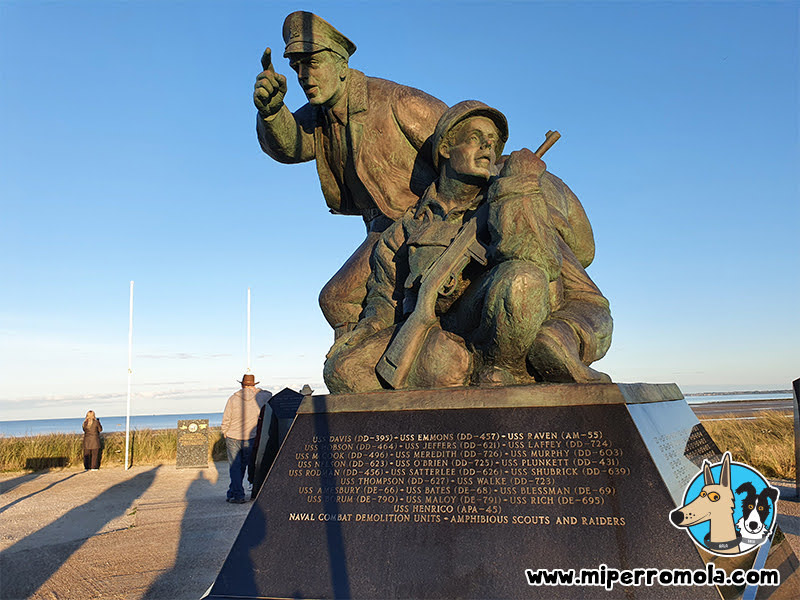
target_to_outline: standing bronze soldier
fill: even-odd
[[[370,254],[381,233],[420,199],[421,194],[437,175],[430,162],[430,150],[420,152],[433,133],[436,123],[447,107],[439,100],[419,90],[382,79],[370,77],[348,66],[349,57],[357,50],[355,44],[324,20],[312,13],[297,11],[287,17],[283,26],[284,52],[308,100],[306,104],[292,114],[283,101],[287,89],[285,76],[275,72],[269,47],[262,57],[263,72],[258,75],[253,99],[258,110],[257,125],[258,138],[265,153],[281,163],[297,163],[315,159],[323,194],[333,214],[360,215],[364,220],[368,236],[321,291],[319,301],[324,315],[338,336],[352,329],[359,318],[366,293]]]

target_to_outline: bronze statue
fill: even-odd
[[[286,78],[274,71],[270,49],[265,50],[254,93],[258,137],[263,151],[281,163],[315,160],[323,194],[332,213],[362,216],[368,236],[320,292],[320,307],[335,332],[335,341],[326,361],[325,378],[332,393],[394,388],[523,383],[534,381],[608,381],[608,377],[588,366],[603,356],[610,345],[612,326],[608,303],[584,270],[594,259],[592,228],[578,199],[561,180],[546,171],[540,156],[556,138],[551,138],[535,153],[525,150],[501,157],[508,130],[504,115],[476,101],[463,102],[448,110],[442,102],[417,89],[370,77],[348,66],[356,45],[331,25],[311,12],[290,13],[283,25],[284,52],[309,102],[292,114],[285,105]]]
[[[541,381],[601,382],[611,380],[588,365],[604,355],[610,343],[612,324],[607,301],[583,269],[593,259],[594,245],[590,227],[580,204],[562,182],[546,172],[541,158],[547,144],[534,153],[525,148],[499,160],[509,129],[502,113],[477,101],[464,101],[447,110],[438,121],[432,141],[431,161],[439,170],[439,178],[427,188],[419,203],[383,233],[373,252],[366,305],[356,328],[337,339],[325,362],[324,378],[331,393],[362,392],[386,388],[441,387],[477,384],[503,385]]]
[[[370,77],[348,66],[349,57],[356,51],[356,45],[323,19],[309,12],[298,11],[288,15],[283,26],[284,52],[309,102],[292,114],[282,102],[287,90],[286,77],[275,72],[269,47],[263,54],[261,71],[255,85],[254,102],[258,110],[257,125],[258,138],[265,153],[281,163],[297,163],[315,159],[323,194],[332,213],[363,216],[368,236],[320,293],[320,307],[338,336],[352,329],[362,311],[369,271],[369,256],[381,233],[418,201],[421,194],[436,176],[428,151],[419,152],[428,141],[440,116],[447,108],[445,104],[422,91],[386,80]]]

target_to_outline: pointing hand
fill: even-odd
[[[258,75],[253,96],[255,105],[261,117],[266,118],[271,116],[277,113],[283,105],[283,99],[287,90],[286,77],[275,72],[271,58],[271,49],[267,48],[263,54],[261,60],[263,71]]]

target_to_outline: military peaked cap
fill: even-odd
[[[292,53],[308,53],[329,50],[347,59],[356,51],[356,45],[326,21],[320,17],[312,13],[304,11],[296,11],[287,16],[284,22],[282,34],[286,45],[284,57]]]

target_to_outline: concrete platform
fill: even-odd
[[[227,463],[212,463],[208,469],[176,469],[174,465],[103,468],[95,472],[68,470],[0,476],[0,599],[28,598],[54,600],[71,599],[198,599],[213,582],[250,508],[250,504],[236,505],[226,503]]]

